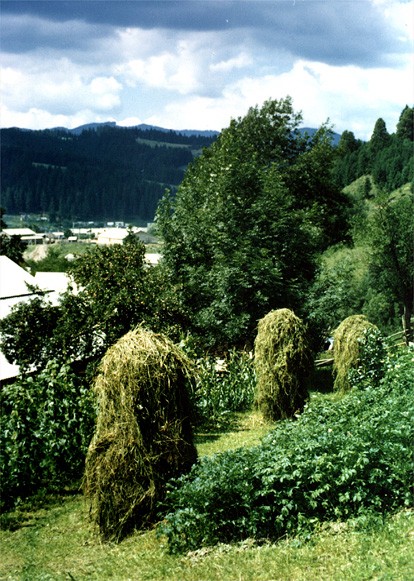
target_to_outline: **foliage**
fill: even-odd
[[[335,380],[334,383],[334,389],[340,392],[344,393],[350,389],[349,376],[350,370],[358,366],[359,362],[361,348],[369,336],[367,331],[371,331],[375,334],[379,330],[363,315],[351,315],[344,320],[333,333],[333,353],[334,361],[333,368]]]
[[[329,130],[324,126],[312,138],[302,137],[297,129],[301,119],[293,110],[290,98],[279,101],[266,101],[261,108],[251,108],[245,117],[234,120],[188,169],[175,198],[167,194],[158,208],[157,223],[164,242],[163,255],[192,323],[192,329],[208,347],[225,349],[232,346],[252,345],[257,320],[271,310],[283,306],[302,307],[304,293],[313,277],[316,253],[342,234],[345,226],[342,205],[346,202],[330,179],[330,166],[333,154]]]
[[[94,420],[94,408],[90,392],[68,366],[51,361],[43,371],[35,376],[21,376],[15,383],[2,386],[1,396],[0,441],[1,489],[1,508],[9,508],[19,500],[33,494],[39,489],[59,489],[81,477],[87,448],[92,433]]]
[[[232,349],[224,360],[218,360],[210,355],[196,360],[197,381],[194,392],[194,400],[199,423],[205,426],[214,427],[223,427],[228,420],[229,415],[233,412],[239,412],[249,410],[253,405],[256,383],[256,379],[252,360],[246,352],[239,352]]]
[[[330,333],[345,318],[356,313],[364,314],[385,333],[391,333],[400,328],[403,313],[408,341],[410,334],[410,320],[413,309],[412,299],[414,295],[413,283],[414,277],[413,253],[414,249],[414,200],[411,186],[407,186],[388,194],[375,187],[367,198],[363,190],[362,180],[352,194],[355,215],[353,219],[352,244],[333,246],[321,255],[319,269],[314,282],[306,299],[306,310],[312,325],[320,329],[321,333]]]
[[[49,359],[87,361],[99,359],[110,345],[135,326],[144,323],[155,331],[166,332],[174,338],[178,336],[181,321],[185,318],[174,288],[170,286],[168,276],[164,276],[161,266],[149,268],[144,263],[145,246],[135,238],[131,238],[125,245],[93,246],[68,265],[68,272],[77,287],[77,292],[72,292],[72,287],[63,295],[58,306],[53,306],[44,298],[37,298],[27,303],[20,303],[14,307],[12,313],[0,322],[1,347],[6,356],[20,364],[44,367]]]
[[[375,327],[367,327],[363,332],[362,336],[358,338],[358,363],[356,367],[352,367],[348,373],[348,380],[351,387],[356,387],[360,390],[370,386],[379,384],[385,372],[386,352],[386,342],[379,330]]]
[[[308,319],[314,328],[318,329],[319,335],[323,339],[331,334],[341,321],[355,313],[363,312],[363,307],[368,291],[368,249],[364,246],[349,247],[341,244],[329,248],[320,258],[320,265],[314,282],[306,298],[306,307]]]
[[[302,411],[308,396],[308,379],[313,366],[309,341],[306,328],[301,319],[288,309],[280,309],[269,313],[259,321],[257,334],[255,342],[255,366],[257,377],[257,393],[256,397],[258,406],[266,420],[273,421],[292,417]]]
[[[124,336],[108,350],[103,359],[95,383],[95,391],[99,407],[95,432],[87,453],[84,483],[84,491],[90,502],[92,517],[104,540],[119,540],[135,527],[142,528],[154,522],[155,503],[163,498],[166,480],[173,476],[177,476],[188,470],[198,457],[193,441],[191,422],[193,415],[188,386],[194,376],[191,363],[181,350],[165,337],[139,327]]]
[[[356,140],[352,132],[346,131],[342,134],[338,147],[334,170],[334,175],[339,186],[344,187],[363,175],[370,174],[376,184],[390,192],[414,180],[413,137],[413,108],[406,106],[401,113],[395,134],[389,134],[384,121],[381,117],[376,121],[371,138],[367,143]]]
[[[403,139],[407,139],[413,142],[414,140],[414,107],[410,108],[407,104],[401,113],[399,120],[397,124],[396,133],[399,138]]]
[[[24,252],[27,247],[27,242],[23,241],[20,236],[16,235],[9,236],[4,234],[0,234],[0,255],[6,256],[16,263],[20,265],[24,264],[23,256]]]
[[[26,259],[26,263],[30,268],[32,274],[39,272],[66,272],[69,266],[69,262],[64,255],[67,251],[67,246],[63,245],[51,245],[47,247],[47,253],[45,257],[40,260],[33,260],[28,257]]]
[[[182,552],[223,542],[228,543],[250,538],[275,541],[286,535],[304,534],[321,522],[368,517],[371,513],[382,514],[413,505],[412,474],[413,469],[412,442],[414,435],[414,407],[412,395],[413,371],[413,351],[407,349],[388,356],[385,374],[379,385],[372,384],[362,389],[354,389],[340,399],[316,395],[296,422],[284,420],[255,448],[236,450],[201,459],[189,474],[171,482],[166,504],[162,510],[167,513],[159,528],[159,535],[166,535],[171,552]]]
[[[411,191],[397,192],[394,196],[379,195],[368,224],[367,237],[371,247],[370,274],[370,285],[379,292],[384,292],[393,297],[399,306],[401,313],[404,313],[404,327],[407,343],[412,337],[411,320],[414,310],[414,263],[413,259],[414,245],[414,194],[412,188]]]
[[[18,303],[12,307],[10,314],[0,321],[1,350],[10,362],[18,363],[22,368],[38,367],[46,364],[51,358],[50,338],[57,325],[59,317],[59,309],[55,307],[43,296],[37,296],[27,301]]]
[[[5,228],[7,228],[7,225],[3,219],[4,215],[5,215],[6,211],[3,207],[0,207],[0,232]]]

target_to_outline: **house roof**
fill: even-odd
[[[24,269],[7,257],[5,256],[0,256],[0,300],[9,298],[26,296],[33,293],[27,288],[27,284],[36,285],[36,282],[34,277]]]
[[[17,235],[18,236],[33,236],[36,234],[32,229],[28,228],[5,228],[1,231],[5,234],[9,236]]]
[[[147,253],[146,252],[145,257],[146,262],[153,266],[158,264],[160,260],[162,255],[158,253]]]

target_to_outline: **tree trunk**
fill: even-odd
[[[402,319],[403,328],[405,341],[407,345],[413,340],[412,326],[411,321],[413,313],[412,305],[409,303],[404,305],[404,311]]]

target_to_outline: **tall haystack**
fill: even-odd
[[[333,370],[335,378],[334,383],[334,389],[341,392],[349,391],[350,387],[348,376],[349,371],[353,368],[357,367],[360,352],[361,342],[367,330],[372,329],[379,330],[363,315],[352,315],[344,320],[333,333],[333,358],[334,356]]]
[[[84,481],[84,492],[90,502],[91,516],[98,526],[103,540],[119,540],[134,528],[142,528],[154,522],[156,505],[164,497],[166,480],[188,470],[196,460],[197,454],[194,444],[191,422],[193,414],[187,387],[192,377],[192,366],[185,354],[166,337],[139,327],[127,334],[108,350],[101,363],[100,370],[94,385],[99,408],[95,432],[87,454]]]
[[[308,384],[313,364],[311,351],[305,326],[301,319],[288,309],[279,309],[268,313],[258,324],[258,332],[255,342],[255,365],[257,377],[257,403],[265,419],[271,421],[292,417],[297,412],[302,410],[308,396]]]

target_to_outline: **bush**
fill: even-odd
[[[379,384],[385,372],[386,352],[386,346],[385,341],[380,332],[376,327],[372,326],[367,328],[363,331],[362,336],[358,338],[358,361],[357,366],[350,369],[348,373],[348,381],[350,386],[362,389],[370,385],[374,386]]]
[[[255,365],[257,376],[257,403],[265,419],[272,421],[291,417],[302,410],[308,395],[308,388],[309,378],[313,365],[306,329],[302,321],[290,309],[280,309],[269,313],[259,321],[257,336],[255,342]]]
[[[413,504],[413,496],[411,484],[414,465],[412,451],[414,432],[414,404],[412,396],[413,374],[413,352],[407,350],[387,357],[384,377],[377,386],[364,385],[365,389],[354,389],[340,399],[316,394],[297,421],[284,420],[255,448],[234,450],[201,459],[188,475],[171,482],[166,504],[161,508],[166,515],[158,530],[160,535],[166,535],[171,552],[180,552],[218,543],[236,541],[248,538],[276,540],[287,534],[309,531],[320,521],[344,520],[365,515],[372,511],[380,514]]]
[[[34,377],[21,377],[16,383],[2,386],[1,397],[0,441],[1,505],[3,509],[11,508],[19,500],[34,494],[40,489],[52,490],[68,484],[82,476],[86,451],[93,431],[94,411],[90,390],[72,373],[69,366],[61,366],[52,361],[47,365],[46,369]]]
[[[256,382],[255,373],[252,360],[246,352],[231,350],[225,360],[218,360],[213,357],[206,357],[197,360],[197,383],[194,396],[198,420],[202,424],[216,427],[220,427],[227,422],[229,414],[248,410],[253,406]]]

